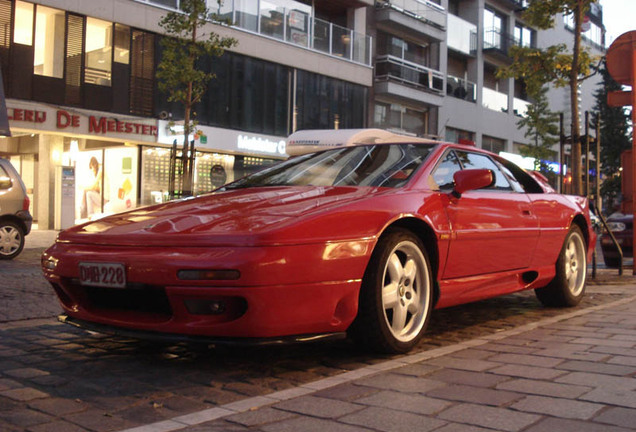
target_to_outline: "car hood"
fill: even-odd
[[[128,212],[114,215],[73,227],[60,233],[58,240],[64,242],[110,245],[202,246],[233,245],[250,246],[317,242],[351,238],[352,234],[348,229],[344,219],[363,215],[348,210],[349,204],[369,199],[375,195],[394,191],[393,189],[356,187],[295,187],[265,187],[222,191],[197,197],[141,208]]]

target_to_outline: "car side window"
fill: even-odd
[[[501,171],[498,165],[486,155],[462,151],[458,151],[456,152],[465,170],[466,169],[488,169],[492,171],[495,177],[495,181],[493,185],[488,188],[489,189],[504,191],[513,191],[512,187],[506,177]]]
[[[434,183],[432,186],[440,190],[452,190],[454,186],[453,174],[461,169],[461,165],[454,151],[448,151],[441,159],[439,163],[430,177],[430,180]]]
[[[11,178],[5,169],[0,164],[0,190],[8,189],[11,188],[12,184]]]

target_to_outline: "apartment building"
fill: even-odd
[[[225,0],[221,6],[214,0],[207,1],[210,9],[234,23],[231,27],[209,23],[205,30],[236,38],[239,43],[221,58],[203,62],[216,74],[203,101],[195,109],[201,133],[196,138],[195,193],[203,192],[286,157],[284,137],[298,129],[379,127],[407,134],[472,143],[496,152],[518,152],[518,146],[528,142],[515,124],[528,103],[522,83],[495,78],[495,68],[510,61],[506,52],[511,43],[530,44],[552,43],[556,36],[531,29],[520,20],[519,13],[526,3],[522,0]],[[179,125],[182,110],[158,91],[155,70],[161,55],[161,17],[179,7],[179,0],[0,0],[0,61],[12,138],[0,138],[0,157],[9,157],[22,175],[31,196],[33,214],[40,228],[61,228],[88,218],[167,200],[173,143],[184,141]],[[86,186],[98,180],[100,201],[88,206]],[[569,36],[568,23],[562,16],[553,31],[565,40]],[[553,109],[562,110],[565,98],[553,92]]]

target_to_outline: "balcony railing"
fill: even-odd
[[[513,110],[514,114],[520,117],[525,117],[527,114],[528,107],[531,103],[527,101],[519,98],[514,98],[513,101]]]
[[[473,54],[476,52],[477,44],[477,26],[452,14],[448,14],[447,44],[449,48],[467,54]]]
[[[504,112],[508,112],[508,95],[483,86],[482,93],[483,96],[482,101],[482,105],[487,108],[496,111]]]
[[[515,43],[514,37],[500,29],[492,28],[484,30],[484,34],[483,49],[486,51],[493,50],[507,56],[509,48]]]
[[[313,17],[311,7],[298,2],[286,0],[269,0],[265,1],[255,0],[246,1],[240,0],[223,0],[221,7],[216,0],[207,0],[208,8],[222,18],[228,19],[233,23],[233,27],[291,44],[354,62],[370,66],[372,62],[371,51],[372,41],[371,37],[317,18]],[[178,10],[180,0],[134,0],[138,2],[150,4],[170,10]]]
[[[438,93],[443,93],[444,78],[443,74],[438,71],[389,55],[376,57],[376,68],[375,72],[377,80],[391,80],[401,82],[402,84],[409,85]]]
[[[476,83],[460,78],[449,75],[447,76],[446,91],[447,95],[451,96],[471,102],[476,102],[476,90],[477,86]]]
[[[442,29],[447,28],[446,19],[446,10],[438,4],[435,3],[429,0],[376,0],[376,7],[380,9],[385,8],[393,9],[419,20],[433,25]]]

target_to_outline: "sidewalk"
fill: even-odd
[[[636,296],[608,304],[570,313],[454,345],[406,356],[278,392],[212,408],[141,427],[129,429],[125,432],[176,431],[198,432],[209,431],[263,431],[267,432],[388,431],[483,432],[487,431],[562,432],[618,432],[636,430]]]

